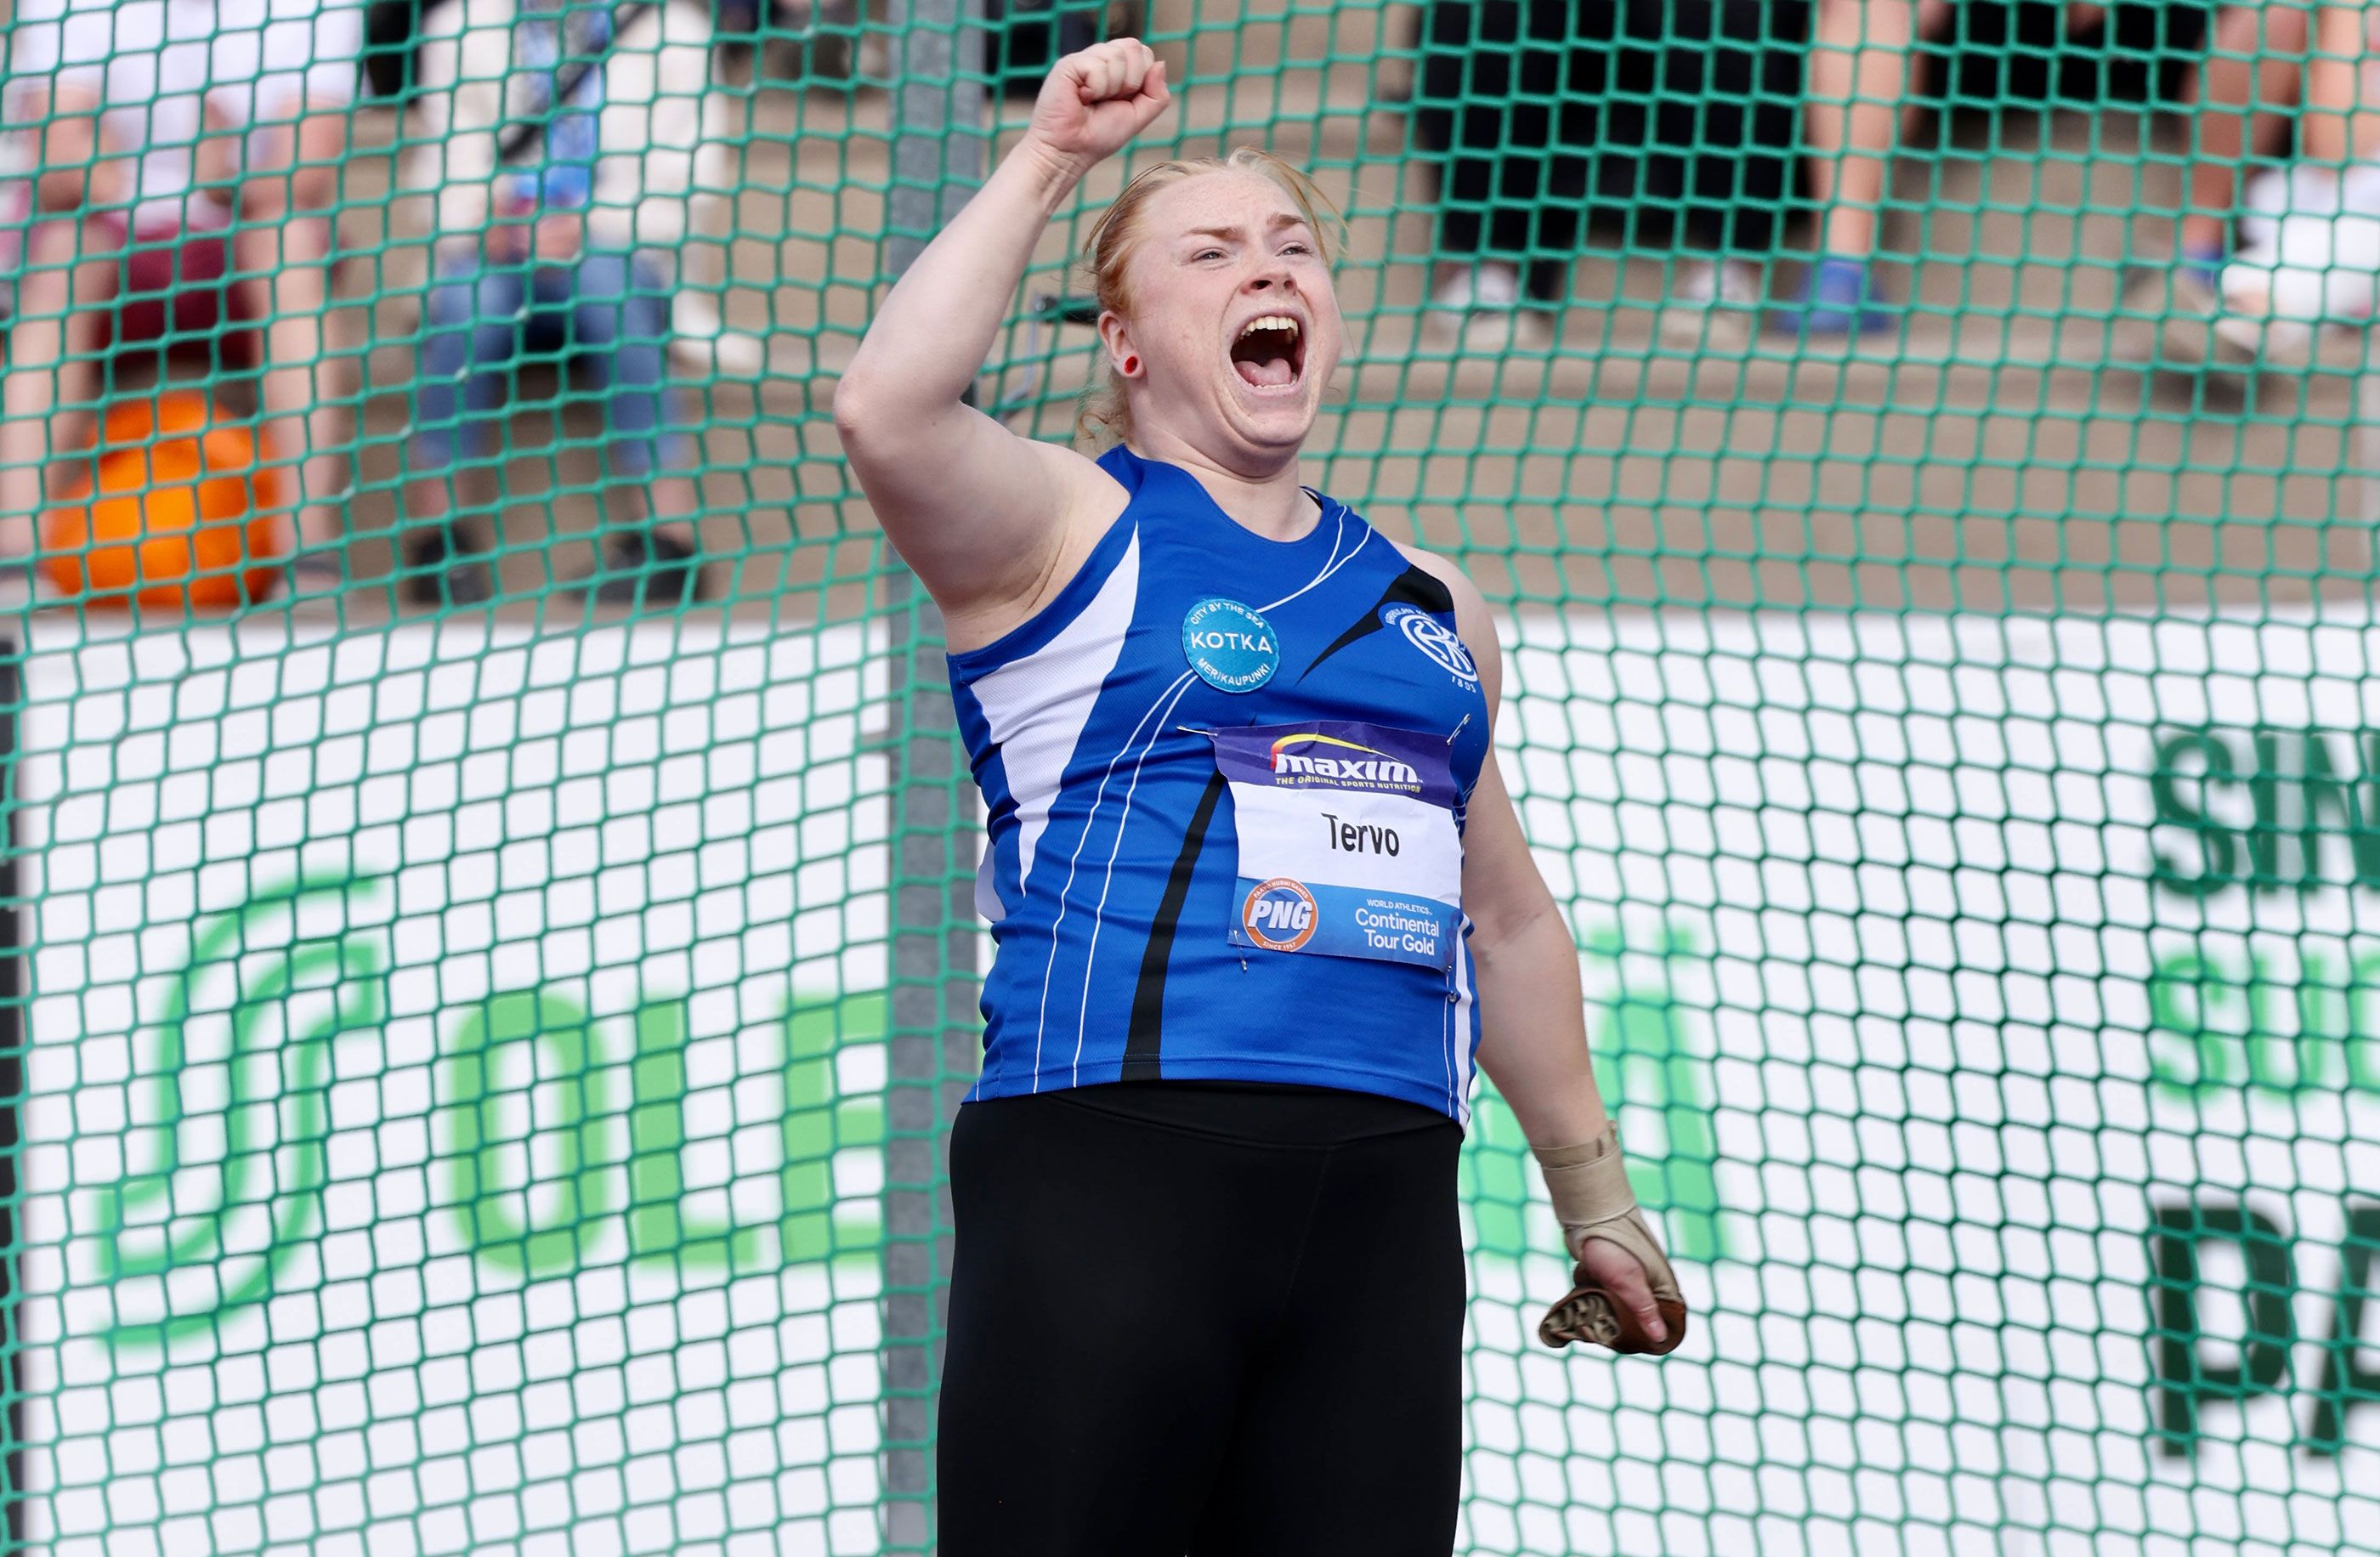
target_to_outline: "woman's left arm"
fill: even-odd
[[[1676,1303],[1675,1279],[1635,1204],[1591,1064],[1574,936],[1531,856],[1491,745],[1469,801],[1463,840],[1463,907],[1475,927],[1469,942],[1482,1031],[1478,1060],[1516,1117],[1542,1166],[1583,1284],[1599,1285],[1633,1312],[1644,1335],[1662,1350],[1667,1335],[1655,1295]],[[1500,703],[1501,654],[1484,600],[1465,577],[1443,559],[1415,555],[1415,561],[1448,585],[1455,602],[1458,631],[1477,666],[1492,733]]]
[[[1530,856],[1493,751],[1472,795],[1463,839],[1463,906],[1475,927],[1470,940],[1482,1026],[1479,1059],[1533,1146],[1552,1147],[1587,1141],[1602,1134],[1609,1119],[1593,1071],[1585,1028],[1583,993],[1574,936]],[[1492,675],[1488,658],[1474,647],[1485,685]]]

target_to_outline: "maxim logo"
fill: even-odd
[[[1281,736],[1271,747],[1272,770],[1279,776],[1309,780],[1344,786],[1360,785],[1417,792],[1422,785],[1417,770],[1372,748],[1312,732]],[[1311,750],[1315,747],[1332,748],[1357,755],[1346,756]]]

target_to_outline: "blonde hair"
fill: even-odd
[[[1133,177],[1093,226],[1081,262],[1099,309],[1130,317],[1132,301],[1125,281],[1126,267],[1140,237],[1140,219],[1148,202],[1160,190],[1188,178],[1220,172],[1246,172],[1267,178],[1285,192],[1312,229],[1324,264],[1335,264],[1344,227],[1338,209],[1306,174],[1276,155],[1255,148],[1242,146],[1222,156],[1171,159],[1149,166]],[[1083,394],[1076,420],[1076,436],[1102,449],[1129,439],[1132,430],[1123,378],[1110,362],[1103,376]]]

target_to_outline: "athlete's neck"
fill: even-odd
[[[1158,435],[1134,452],[1180,467],[1196,480],[1224,514],[1244,529],[1268,541],[1287,542],[1304,539],[1319,520],[1321,508],[1299,482],[1299,463],[1293,455],[1273,471],[1254,473],[1232,469],[1206,457],[1178,441]]]

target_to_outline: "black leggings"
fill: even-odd
[[[940,1551],[947,1557],[1446,1557],[1454,1539],[1460,1476],[1460,1345],[1465,1295],[1454,1187],[1461,1132],[1452,1122],[1411,1105],[1341,1093],[1156,1082],[967,1104],[952,1132],[950,1169],[957,1231],[939,1436]]]

